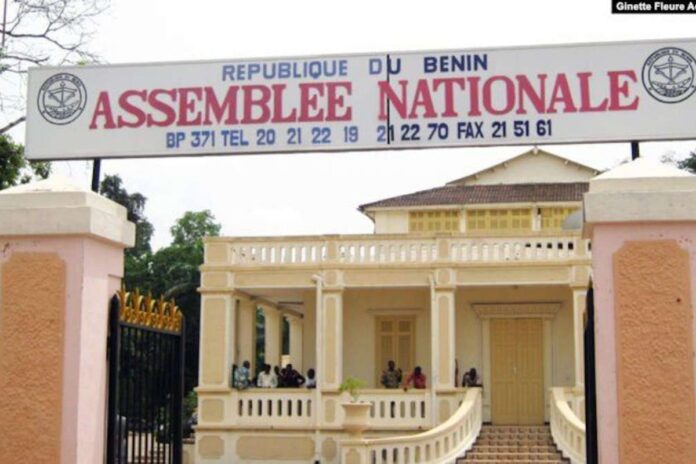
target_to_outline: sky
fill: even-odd
[[[92,48],[108,63],[151,62],[419,50],[429,50],[694,37],[694,15],[611,15],[611,0],[560,1],[556,0],[414,1],[387,2],[355,0],[349,2],[296,0],[290,1],[243,1],[113,0],[110,10],[99,19],[99,30]],[[103,160],[102,174],[120,174],[128,191],[141,193],[147,197],[146,215],[155,227],[154,248],[170,243],[169,227],[186,211],[209,209],[222,225],[222,235],[243,236],[309,235],[343,233],[372,233],[372,222],[356,210],[362,203],[434,187],[528,150],[529,146],[250,156]],[[608,169],[630,157],[630,144],[548,145],[544,149],[600,169]],[[696,147],[696,141],[641,144],[641,155],[657,159],[668,153],[681,159]],[[54,172],[69,176],[81,185],[90,186],[91,161],[54,162]],[[11,132],[18,141],[23,141],[23,127]]]

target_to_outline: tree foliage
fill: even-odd
[[[89,47],[98,27],[95,19],[109,7],[109,0],[13,0],[7,2],[6,23],[0,23],[0,35],[3,40],[0,51],[0,74],[2,89],[0,93],[0,110],[7,115],[15,113],[0,129],[0,135],[24,121],[25,97],[19,89],[23,87],[24,76],[30,66],[77,64],[96,62],[100,59]]]
[[[138,289],[143,293],[150,293],[156,297],[161,295],[168,299],[174,299],[184,315],[186,324],[185,385],[187,393],[197,384],[198,371],[200,296],[197,290],[200,280],[199,266],[203,263],[203,237],[219,235],[221,228],[209,210],[196,212],[188,211],[169,229],[173,238],[171,245],[153,252],[150,242],[155,229],[145,216],[146,197],[139,193],[130,193],[125,189],[122,179],[116,175],[106,175],[102,181],[100,190],[102,194],[127,208],[128,212],[128,219],[136,224],[136,246],[126,251],[124,283],[128,289]]]
[[[150,242],[155,229],[145,216],[144,209],[148,199],[139,193],[130,193],[124,188],[122,179],[117,175],[106,175],[100,185],[100,194],[124,206],[128,212],[128,220],[134,223],[136,228],[135,246],[125,251],[125,268],[124,283],[127,288],[142,288],[141,283],[149,278],[149,271],[152,252]]]
[[[677,161],[677,167],[688,171],[692,173],[696,174],[696,150],[691,151],[688,157],[682,160]]]
[[[23,146],[14,142],[9,135],[0,135],[0,190],[2,190],[23,183],[27,183],[33,180],[47,178],[50,173],[51,168],[50,163],[44,162],[27,162],[24,156],[24,151]]]

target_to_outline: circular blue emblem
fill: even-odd
[[[678,103],[690,97],[696,90],[694,79],[696,74],[694,57],[683,49],[672,47],[666,47],[656,51],[645,61],[642,72],[642,81],[645,88],[652,97],[661,102],[668,103]]]
[[[48,78],[43,84],[39,90],[38,97],[38,108],[40,113],[46,121],[53,124],[62,125],[68,124],[76,120],[84,110],[87,100],[87,93],[84,85],[80,79],[74,75],[67,73],[59,73]]]

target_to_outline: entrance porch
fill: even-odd
[[[400,436],[449,427],[452,419],[496,424],[548,423],[551,416],[551,387],[582,387],[582,317],[589,261],[580,238],[556,239],[555,246],[546,248],[523,242],[517,249],[508,240],[496,247],[469,247],[468,259],[454,260],[457,250],[451,237],[433,238],[429,248],[387,247],[379,260],[359,262],[348,248],[334,247],[341,259],[331,258],[331,243],[314,248],[305,241],[290,251],[285,244],[259,248],[230,239],[211,239],[207,244],[202,283],[200,410],[197,444],[198,463],[263,459],[268,462],[307,462],[311,457],[322,462],[339,462],[339,444],[345,441],[342,402],[349,400],[338,388],[346,377],[360,378],[366,385],[360,398],[372,404],[366,436],[369,440],[396,440]],[[231,389],[231,366],[249,359],[253,371],[261,361],[275,366],[289,362],[304,374],[310,368],[316,369],[318,389]],[[388,360],[394,360],[406,374],[419,365],[428,378],[426,390],[382,389],[379,378]],[[478,400],[461,387],[463,373],[471,368],[476,368],[482,388]],[[455,450],[455,426],[448,441],[448,452]],[[478,417],[473,411],[474,405],[481,409]],[[418,259],[410,252],[421,249]],[[465,437],[456,431],[459,444]]]

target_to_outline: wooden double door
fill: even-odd
[[[388,361],[394,361],[397,368],[402,369],[405,378],[414,367],[415,357],[415,318],[411,317],[377,317],[376,344],[377,351],[376,362],[376,385],[380,385],[381,375],[382,371],[387,368]]]
[[[490,326],[491,384],[491,419],[494,424],[509,425],[528,425],[544,423],[544,376],[543,321],[538,318],[516,318],[512,319],[491,319]]]

